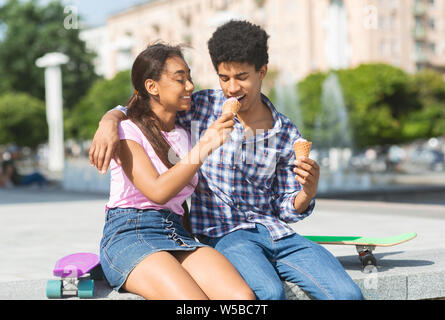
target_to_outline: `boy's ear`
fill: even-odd
[[[145,82],[145,87],[147,91],[150,95],[157,96],[158,94],[158,90],[157,83],[153,80],[151,79],[147,79]]]
[[[267,64],[263,65],[259,71],[260,75],[260,80],[263,80],[267,74],[267,65],[265,65]]]

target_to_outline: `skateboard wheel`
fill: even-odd
[[[100,264],[98,265],[90,271],[90,276],[92,280],[104,280],[104,274],[101,266]]]
[[[78,287],[78,297],[81,298],[93,298],[95,293],[94,282],[94,280],[79,280]]]
[[[362,263],[363,267],[369,266],[370,265],[377,266],[377,262],[376,258],[370,253],[368,252],[362,256],[360,256],[360,259]]]
[[[47,281],[46,292],[46,296],[49,298],[61,298],[62,296],[62,281],[60,280],[49,280]]]

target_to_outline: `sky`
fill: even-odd
[[[95,26],[104,25],[108,16],[115,13],[119,12],[134,5],[142,3],[147,2],[147,0],[83,0],[63,0],[63,3],[67,5],[71,5],[77,8],[80,16],[81,16],[88,26]]]
[[[121,11],[137,4],[148,2],[150,0],[62,0],[63,3],[68,6],[69,5],[76,7],[78,11],[78,13],[82,18],[85,23],[89,26],[97,26],[104,25],[108,16]],[[43,4],[48,2],[51,0],[30,0],[33,1],[38,1]],[[0,6],[4,4],[8,0],[0,0]]]

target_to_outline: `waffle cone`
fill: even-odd
[[[241,107],[241,105],[238,100],[234,98],[230,98],[224,103],[223,108],[223,114],[228,113],[238,113]]]
[[[313,142],[307,141],[298,141],[294,143],[294,148],[296,159],[300,158],[302,156],[308,157],[309,155],[312,143]]]

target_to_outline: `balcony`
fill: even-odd
[[[415,5],[414,3],[413,10],[412,9],[414,16],[422,16],[426,15],[427,11],[427,7],[425,3],[416,3]]]
[[[426,28],[422,26],[416,26],[413,30],[412,32],[413,36],[416,40],[425,40],[425,39],[427,35],[427,28]]]
[[[427,53],[426,52],[422,50],[422,51],[419,50],[414,53],[414,59],[416,63],[420,64],[424,64],[429,62],[429,58]]]

